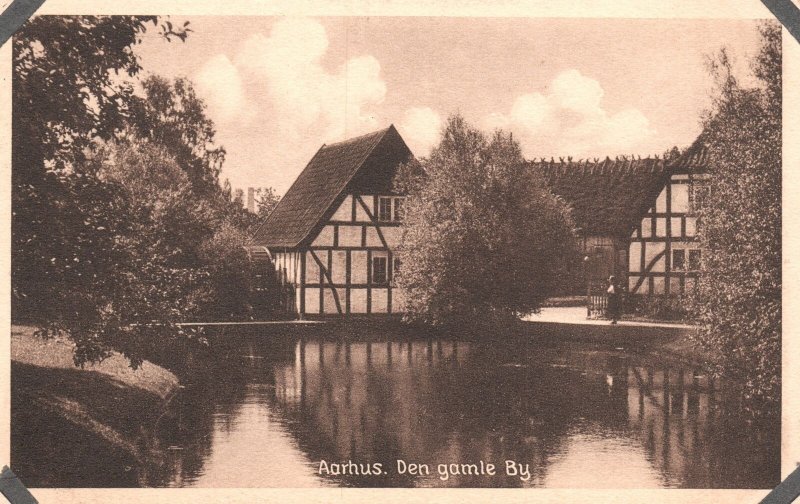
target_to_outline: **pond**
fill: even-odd
[[[728,398],[726,385],[709,379],[698,366],[625,348],[592,344],[515,341],[483,343],[440,339],[372,338],[376,341],[344,342],[309,336],[283,338],[280,342],[256,333],[232,338],[227,359],[208,372],[214,379],[189,385],[172,402],[169,412],[157,425],[157,438],[167,460],[144,477],[146,485],[180,487],[313,487],[317,486],[654,488],[773,487],[779,482],[780,422],[758,427],[742,422],[738,403]]]

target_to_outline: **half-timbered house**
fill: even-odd
[[[392,182],[398,167],[414,157],[393,125],[386,129],[338,143],[321,146],[270,215],[256,231],[249,250],[267,250],[280,283],[291,288],[290,310],[300,315],[392,314],[403,310],[403,293],[394,286],[393,276],[399,265],[393,252],[400,239],[405,195],[396,193]],[[592,282],[600,285],[612,274],[633,294],[673,295],[686,293],[694,289],[702,253],[696,238],[698,222],[694,211],[704,198],[706,152],[699,140],[683,155],[670,161],[657,158],[630,158],[589,161],[531,161],[528,168],[537,171],[555,194],[565,200],[572,209],[584,260],[564,281],[565,293],[583,293]]]
[[[583,259],[563,282],[563,294],[574,294],[585,293],[588,285],[602,286],[612,274],[624,281],[628,271],[628,254],[631,231],[639,222],[650,201],[662,186],[666,168],[663,160],[654,158],[636,159],[607,159],[601,160],[563,161],[538,161],[530,163],[530,168],[542,175],[546,184],[571,207],[581,253]]]
[[[539,161],[530,163],[531,167],[541,173],[552,191],[571,206],[582,251],[585,257],[581,271],[575,271],[572,279],[565,279],[577,293],[593,284],[602,285],[612,274],[634,294],[679,295],[693,290],[697,276],[702,252],[696,238],[698,222],[694,211],[704,198],[707,156],[702,141],[698,139],[684,154],[673,159],[646,158],[572,162]]]
[[[707,189],[707,152],[701,140],[697,140],[684,154],[668,164],[667,170],[657,193],[651,200],[631,234],[629,248],[628,291],[633,294],[681,295],[694,290],[699,273],[702,251],[697,238],[698,220],[695,212],[703,203]]]
[[[321,146],[273,211],[253,235],[252,247],[267,247],[282,283],[294,286],[295,310],[300,315],[351,314],[387,314],[397,312],[403,303],[402,294],[394,288],[393,273],[399,265],[393,255],[393,249],[399,241],[405,196],[393,191],[392,182],[398,166],[412,159],[412,154],[394,126],[342,142]]]

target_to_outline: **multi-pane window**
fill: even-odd
[[[700,269],[701,261],[701,249],[690,249],[688,256],[688,266],[689,270],[695,271]]]
[[[403,220],[404,214],[404,203],[405,197],[396,197],[382,196],[378,198],[378,220],[384,222],[398,222]]]
[[[374,256],[372,259],[372,282],[376,284],[383,284],[387,283],[388,279],[388,258],[385,256]]]
[[[682,270],[685,268],[686,264],[685,250],[681,249],[672,249],[672,264],[671,266],[673,270]]]
[[[386,222],[392,220],[392,198],[388,197],[379,197],[378,206],[378,220]]]
[[[687,270],[690,271],[696,271],[700,269],[701,255],[701,249],[673,249],[671,253],[671,266],[673,271]]]

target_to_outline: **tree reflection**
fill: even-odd
[[[202,473],[204,461],[220,456],[215,452],[214,433],[249,428],[241,421],[243,405],[259,400],[272,421],[289,434],[309,473],[316,473],[319,461],[370,464],[380,461],[387,473],[379,476],[323,475],[331,484],[351,486],[579,486],[583,483],[568,476],[583,471],[609,475],[582,484],[619,486],[706,487],[764,487],[776,484],[779,472],[779,425],[746,426],[736,420],[736,410],[719,386],[692,366],[614,350],[563,345],[542,346],[510,340],[506,344],[446,341],[441,339],[358,342],[300,338],[282,353],[258,343],[244,348],[253,355],[218,366],[213,383],[188,390],[175,413],[177,430],[163,436],[184,448],[177,453],[172,485]],[[476,463],[481,461],[497,464],[498,476],[466,475],[440,479],[435,470],[439,463]],[[532,477],[526,481],[503,473],[505,459],[529,465]],[[430,465],[431,475],[397,474],[397,460]],[[251,486],[269,486],[269,473]],[[242,463],[247,454],[241,453],[229,463]]]

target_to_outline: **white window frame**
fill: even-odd
[[[402,222],[405,211],[405,196],[378,196],[376,217],[379,222]],[[398,200],[403,207],[402,216],[398,216],[397,208]],[[382,211],[382,206],[384,203],[388,204],[388,218]]]

